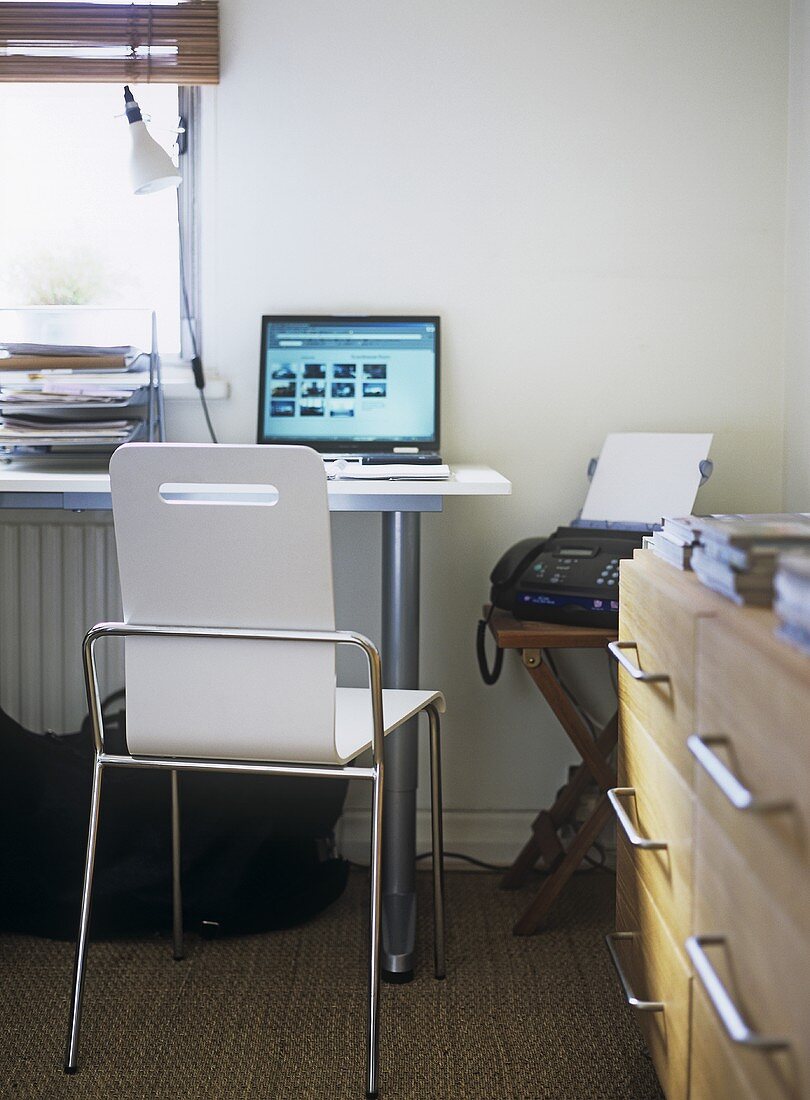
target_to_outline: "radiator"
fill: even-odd
[[[87,712],[81,657],[81,642],[88,628],[98,621],[121,620],[121,607],[112,520],[100,514],[24,513],[8,512],[0,517],[0,708],[28,728],[37,731],[51,729],[61,732],[78,729]],[[121,640],[102,641],[96,647],[101,686],[105,693],[123,685],[123,657]]]

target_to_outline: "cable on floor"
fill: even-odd
[[[507,864],[493,864],[465,853],[450,851],[444,851],[445,859],[457,859],[471,864],[491,873],[503,873],[509,869],[511,865]],[[606,852],[600,843],[594,842],[590,850],[597,852],[599,858],[595,860],[589,855],[584,856],[582,861],[589,864],[589,868],[576,871],[573,874],[588,874],[598,870],[611,874],[615,873],[607,864]],[[365,870],[369,870],[369,865],[351,860],[346,860],[350,867]],[[431,858],[432,851],[423,851],[414,858],[418,861]],[[534,867],[534,872],[540,875],[547,875],[551,873],[551,869]]]

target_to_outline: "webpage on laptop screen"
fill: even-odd
[[[265,330],[262,424],[264,440],[302,439],[360,443],[374,440],[428,442],[434,438],[436,391],[436,325],[425,321],[309,321],[269,321]]]

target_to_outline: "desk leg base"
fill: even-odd
[[[381,980],[387,984],[406,984],[410,982],[414,979],[414,969],[400,972],[394,972],[383,970],[381,972]]]
[[[383,981],[401,983],[413,980],[415,965],[416,897],[414,893],[384,895],[382,906],[383,911],[381,957],[381,968]]]

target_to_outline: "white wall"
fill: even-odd
[[[585,466],[609,430],[714,430],[716,474],[699,498],[699,510],[773,510],[780,507],[783,482],[783,342],[788,0],[441,0],[275,0],[222,0],[222,83],[205,96],[208,128],[204,193],[204,335],[207,364],[231,380],[233,397],[212,409],[222,439],[252,440],[256,415],[259,318],[263,312],[440,312],[444,322],[444,452],[449,460],[488,462],[514,481],[512,499],[452,503],[423,522],[423,679],[447,692],[446,805],[481,841],[486,822],[461,811],[489,811],[492,831],[504,825],[499,813],[532,810],[551,797],[576,755],[514,664],[494,689],[480,684],[472,640],[490,569],[503,549],[522,536],[547,532],[574,515],[586,491]],[[379,588],[378,518],[341,516],[335,522],[341,620],[379,635],[379,609],[366,598]],[[582,665],[597,705],[605,709],[603,661],[596,657]],[[183,407],[174,434],[204,436],[194,408]]]
[[[792,510],[810,511],[810,433],[807,428],[810,409],[810,5],[807,0],[793,0],[791,14],[789,167],[788,182],[786,373],[786,506]]]

